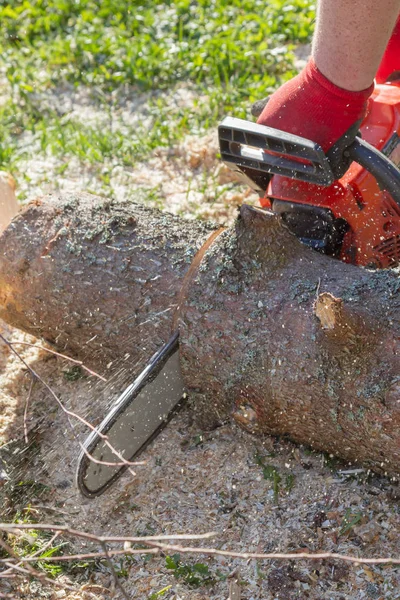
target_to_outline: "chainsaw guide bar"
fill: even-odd
[[[100,495],[127,469],[129,465],[121,465],[121,457],[130,463],[161,431],[179,408],[185,396],[179,361],[179,333],[175,332],[168,342],[152,357],[146,367],[129,387],[122,393],[109,413],[96,430],[91,433],[83,444],[83,449],[78,460],[78,466],[76,479],[78,488],[85,497],[94,497]],[[112,448],[120,454],[119,458]],[[110,464],[98,464],[102,462]]]

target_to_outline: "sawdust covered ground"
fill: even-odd
[[[31,156],[26,165],[25,178],[19,181],[18,195],[27,200],[50,193],[87,191],[98,195],[142,202],[151,207],[161,208],[190,219],[213,219],[222,223],[233,222],[237,207],[244,202],[257,202],[257,196],[246,185],[238,188],[236,176],[215,157],[218,151],[217,130],[206,134],[183,137],[178,144],[170,147],[159,147],[145,160],[136,162],[134,166],[124,165],[116,158],[105,158],[101,174],[97,166],[76,157],[69,157],[67,162],[62,158],[43,152],[39,140],[29,132],[22,134],[20,142],[22,147],[28,148]],[[154,127],[148,107],[153,95],[147,92],[133,96],[129,93],[107,111],[93,96],[93,91],[83,86],[79,88],[67,87],[36,95],[36,100],[43,110],[50,109],[70,118],[83,127],[90,126],[100,130],[111,122],[113,131],[117,131],[129,137],[131,128],[141,126]],[[178,86],[173,91],[162,96],[164,109],[174,111],[192,106],[194,101],[201,104],[207,104],[207,96],[199,97],[186,86]]]
[[[400,524],[397,489],[388,480],[363,473],[346,473],[351,467],[285,441],[271,438],[259,439],[229,424],[209,433],[198,431],[191,422],[190,411],[184,408],[142,456],[146,464],[137,468],[136,478],[126,474],[105,496],[92,500],[83,499],[76,490],[73,476],[79,447],[62,413],[39,385],[33,389],[28,420],[30,447],[23,443],[23,406],[30,388],[26,370],[3,346],[1,353],[2,367],[2,389],[3,439],[16,440],[1,450],[9,477],[4,519],[14,518],[17,506],[19,519],[69,525],[73,528],[105,535],[144,535],[216,532],[215,538],[203,544],[223,550],[262,552],[332,551],[362,557],[399,555],[398,529]],[[192,567],[197,561],[208,566],[207,585],[188,586],[181,575],[175,579],[174,571],[166,569],[166,556],[147,558],[143,555],[115,561],[128,596],[133,599],[149,599],[152,593],[168,588],[163,597],[170,599],[227,600],[232,577],[240,576],[241,599],[323,599],[400,598],[399,575],[395,567],[351,566],[338,561],[298,562],[262,561],[188,555],[181,554],[181,562]],[[68,408],[85,415],[89,413],[87,398],[93,398],[93,381],[89,376],[72,381],[66,376],[71,372],[69,364],[27,347],[21,354],[56,392]],[[93,566],[75,567],[59,576],[59,582],[76,587],[76,593],[61,589],[51,593],[48,586],[33,582],[23,585],[25,598],[121,598],[117,592],[113,597],[113,583],[109,568],[104,562]],[[21,341],[22,335],[5,327],[4,334],[10,339]],[[67,551],[81,552],[84,548],[73,540]],[[278,479],[271,478],[274,468]]]
[[[81,498],[74,484],[74,472],[79,449],[76,435],[81,439],[86,432],[78,424],[75,435],[54,399],[37,383],[33,389],[26,424],[29,434],[29,445],[24,444],[23,412],[31,381],[24,366],[4,344],[0,347],[1,389],[0,453],[8,479],[2,474],[3,520],[17,519],[26,521],[66,524],[73,528],[105,535],[144,535],[215,532],[215,537],[202,545],[239,552],[270,552],[331,551],[361,557],[399,557],[399,491],[394,482],[364,472],[284,440],[257,438],[229,423],[211,433],[200,432],[191,421],[189,408],[184,408],[142,456],[146,464],[137,468],[137,476],[126,475],[104,496],[93,500]],[[318,600],[400,599],[400,576],[396,567],[351,565],[338,561],[259,561],[180,554],[181,568],[168,569],[165,554],[148,559],[142,554],[114,561],[129,598],[144,600],[227,600],[234,579],[238,577],[241,600],[307,599]],[[120,193],[130,194],[132,186],[156,180],[169,209],[176,213],[231,222],[238,204],[253,199],[244,188],[233,188],[231,176],[215,160],[216,140],[212,134],[201,140],[188,139],[172,151],[161,151],[135,171],[118,179]],[[1,581],[0,590],[29,599],[46,598],[89,599],[123,598],[119,591],[115,591],[109,566],[104,561],[93,564],[78,560],[72,567],[65,567],[56,578],[60,588],[29,580],[21,584]],[[97,384],[93,378],[79,374],[68,363],[29,346],[17,346],[22,355],[59,396],[68,408],[98,423],[102,410],[95,400]],[[201,202],[201,194],[212,181],[221,187],[220,199]],[[0,332],[13,341],[35,341],[2,324]],[[58,184],[63,190],[76,189],[81,174],[77,170],[75,177]],[[202,563],[202,581],[190,586],[187,579],[197,574],[194,564]],[[64,551],[77,552],[89,549],[73,539]],[[27,165],[34,179],[36,164]],[[41,192],[52,191],[49,181]]]

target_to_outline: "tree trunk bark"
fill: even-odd
[[[103,368],[111,363],[121,369],[124,362],[128,370],[143,358],[153,354],[171,335],[173,316],[183,278],[195,253],[213,229],[213,225],[197,222],[187,222],[172,215],[148,209],[138,204],[121,204],[86,194],[70,197],[52,197],[32,203],[25,212],[16,218],[0,238],[0,318],[14,326],[52,343],[62,351],[71,353],[97,368]]]
[[[272,432],[392,475],[400,473],[400,277],[397,270],[374,272],[344,264],[306,248],[285,229],[278,220],[257,209],[243,206],[235,226],[219,236],[206,254],[180,311],[181,366],[195,415],[203,427],[213,427],[230,417],[254,433]],[[113,362],[112,373],[132,372],[132,365],[153,352],[169,336],[180,287],[194,255],[213,230],[213,226],[183,220],[133,204],[119,204],[81,194],[71,199],[55,199],[30,206],[25,213],[16,218],[0,239],[0,317],[15,326],[42,337],[96,366]]]

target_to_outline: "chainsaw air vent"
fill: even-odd
[[[382,194],[383,198],[382,199],[382,212],[385,217],[391,217],[400,218],[400,207],[397,203],[393,201],[392,197],[388,193],[384,191]]]
[[[389,265],[392,265],[400,263],[400,235],[397,235],[385,240],[380,244],[374,247],[374,250],[383,255],[388,261]]]

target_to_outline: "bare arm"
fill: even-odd
[[[374,78],[400,11],[400,0],[320,0],[318,4],[317,17],[317,24],[313,44],[313,57],[317,67],[330,81],[342,88],[353,91],[364,90],[370,86]]]

